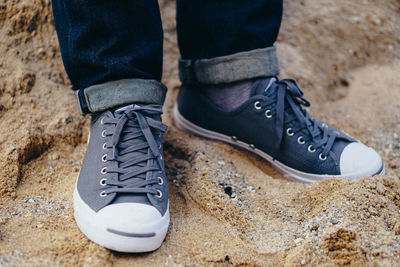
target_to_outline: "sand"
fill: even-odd
[[[357,182],[333,179],[311,185],[293,182],[286,179],[259,157],[224,144],[195,137],[175,129],[171,115],[180,83],[177,76],[177,59],[179,55],[176,45],[174,0],[160,1],[165,29],[164,83],[169,87],[163,118],[170,127],[164,139],[166,165],[170,191],[171,224],[164,244],[156,252],[136,255],[111,252],[89,241],[78,229],[73,218],[72,192],[85,151],[89,120],[77,113],[72,95],[71,87],[62,65],[49,0],[1,0],[0,5],[0,183],[0,266],[127,266],[175,265],[194,266],[210,265],[291,266],[314,265],[393,266],[400,263],[400,80],[400,2],[396,0],[375,0],[339,1],[319,0],[285,1],[284,19],[277,44],[282,70],[281,77],[292,77],[297,79],[312,103],[311,112],[376,148],[385,160],[387,175],[364,178]]]

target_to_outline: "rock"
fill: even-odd
[[[224,188],[224,192],[231,197],[233,192],[233,191],[232,187],[228,186]]]

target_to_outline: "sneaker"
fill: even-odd
[[[122,252],[145,252],[152,251],[160,247],[167,233],[169,222],[169,212],[168,189],[163,159],[162,140],[162,135],[168,127],[161,122],[162,107],[158,105],[131,105],[114,111],[106,111],[102,113],[93,115],[86,154],[78,178],[74,192],[74,214],[76,222],[80,229],[90,240],[109,249]]]
[[[235,110],[228,112],[222,110],[201,93],[201,87],[193,86],[189,87],[183,86],[179,92],[178,103],[175,107],[174,112],[175,124],[178,128],[199,136],[225,142],[250,151],[267,160],[288,178],[293,180],[305,182],[315,182],[327,178],[338,177],[356,180],[368,175],[384,174],[384,165],[382,159],[375,151],[341,131],[311,116],[303,107],[307,107],[311,104],[303,97],[303,93],[296,82],[291,79],[280,80],[273,78],[271,79],[260,79],[256,81],[251,89],[250,98]]]

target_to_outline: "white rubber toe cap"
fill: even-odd
[[[124,232],[129,233],[149,233],[159,229],[160,225],[156,225],[162,220],[162,216],[158,210],[154,207],[149,205],[137,203],[120,203],[118,204],[114,204],[107,206],[99,211],[98,210],[97,217],[101,220],[103,225],[107,228],[116,231]]]
[[[340,165],[341,175],[344,176],[348,175],[351,179],[358,179],[368,175],[372,175],[377,174],[380,170],[383,171],[383,162],[381,158],[377,152],[371,148],[366,146],[360,142],[353,142],[346,146],[343,151],[340,158]]]
[[[169,220],[169,207],[163,216],[155,207],[149,205],[137,203],[127,203],[111,204],[96,212],[89,207],[82,199],[79,194],[77,188],[74,189],[74,216],[78,226],[83,233],[91,240],[100,245],[115,251],[126,252],[145,252],[152,251],[160,247],[165,237],[168,230]]]

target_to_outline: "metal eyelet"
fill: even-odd
[[[107,149],[107,143],[104,143],[102,147],[104,150]]]
[[[238,142],[236,141],[238,140],[236,136],[232,136],[231,138],[234,142]]]
[[[261,109],[260,102],[261,101],[256,101],[254,104],[255,109],[260,110]]]
[[[321,161],[325,161],[327,158],[327,156],[322,154],[322,153],[319,154],[319,158]]]
[[[158,173],[162,174],[162,172],[163,171],[159,170]]]
[[[161,149],[162,148],[162,144],[161,143],[158,147],[158,149]]]
[[[158,185],[159,183],[159,185],[163,185],[164,181],[162,177],[157,177],[159,181]]]
[[[301,136],[300,137],[299,136],[297,140],[299,144],[304,144],[305,142],[304,138]]]
[[[160,156],[160,160],[163,160],[163,156],[161,154]]]
[[[104,117],[102,117],[100,122],[102,126],[103,124],[104,126]]]
[[[249,144],[249,146],[251,149],[255,149],[255,148],[254,144]]]
[[[312,153],[316,151],[314,147],[311,145],[308,146],[308,151]]]
[[[101,135],[104,139],[106,136],[106,130],[103,130],[101,134]]]
[[[293,133],[292,128],[288,128],[287,131],[286,130],[288,136],[293,136],[294,135],[294,131]]]
[[[163,195],[161,191],[159,190],[157,190],[157,194],[156,197],[160,199],[162,196]]]
[[[107,195],[106,191],[102,191],[100,194],[101,198],[102,197],[108,196]]]
[[[107,180],[108,179],[104,178],[102,179],[101,179],[99,183],[100,183],[101,186],[106,186],[106,182]]]
[[[270,118],[272,117],[271,111],[270,110],[266,110],[265,113],[265,117]]]
[[[101,159],[103,163],[104,162],[107,162],[107,158],[106,160],[107,154],[104,154]]]
[[[107,172],[107,167],[105,167],[101,169],[101,174],[106,174]]]

